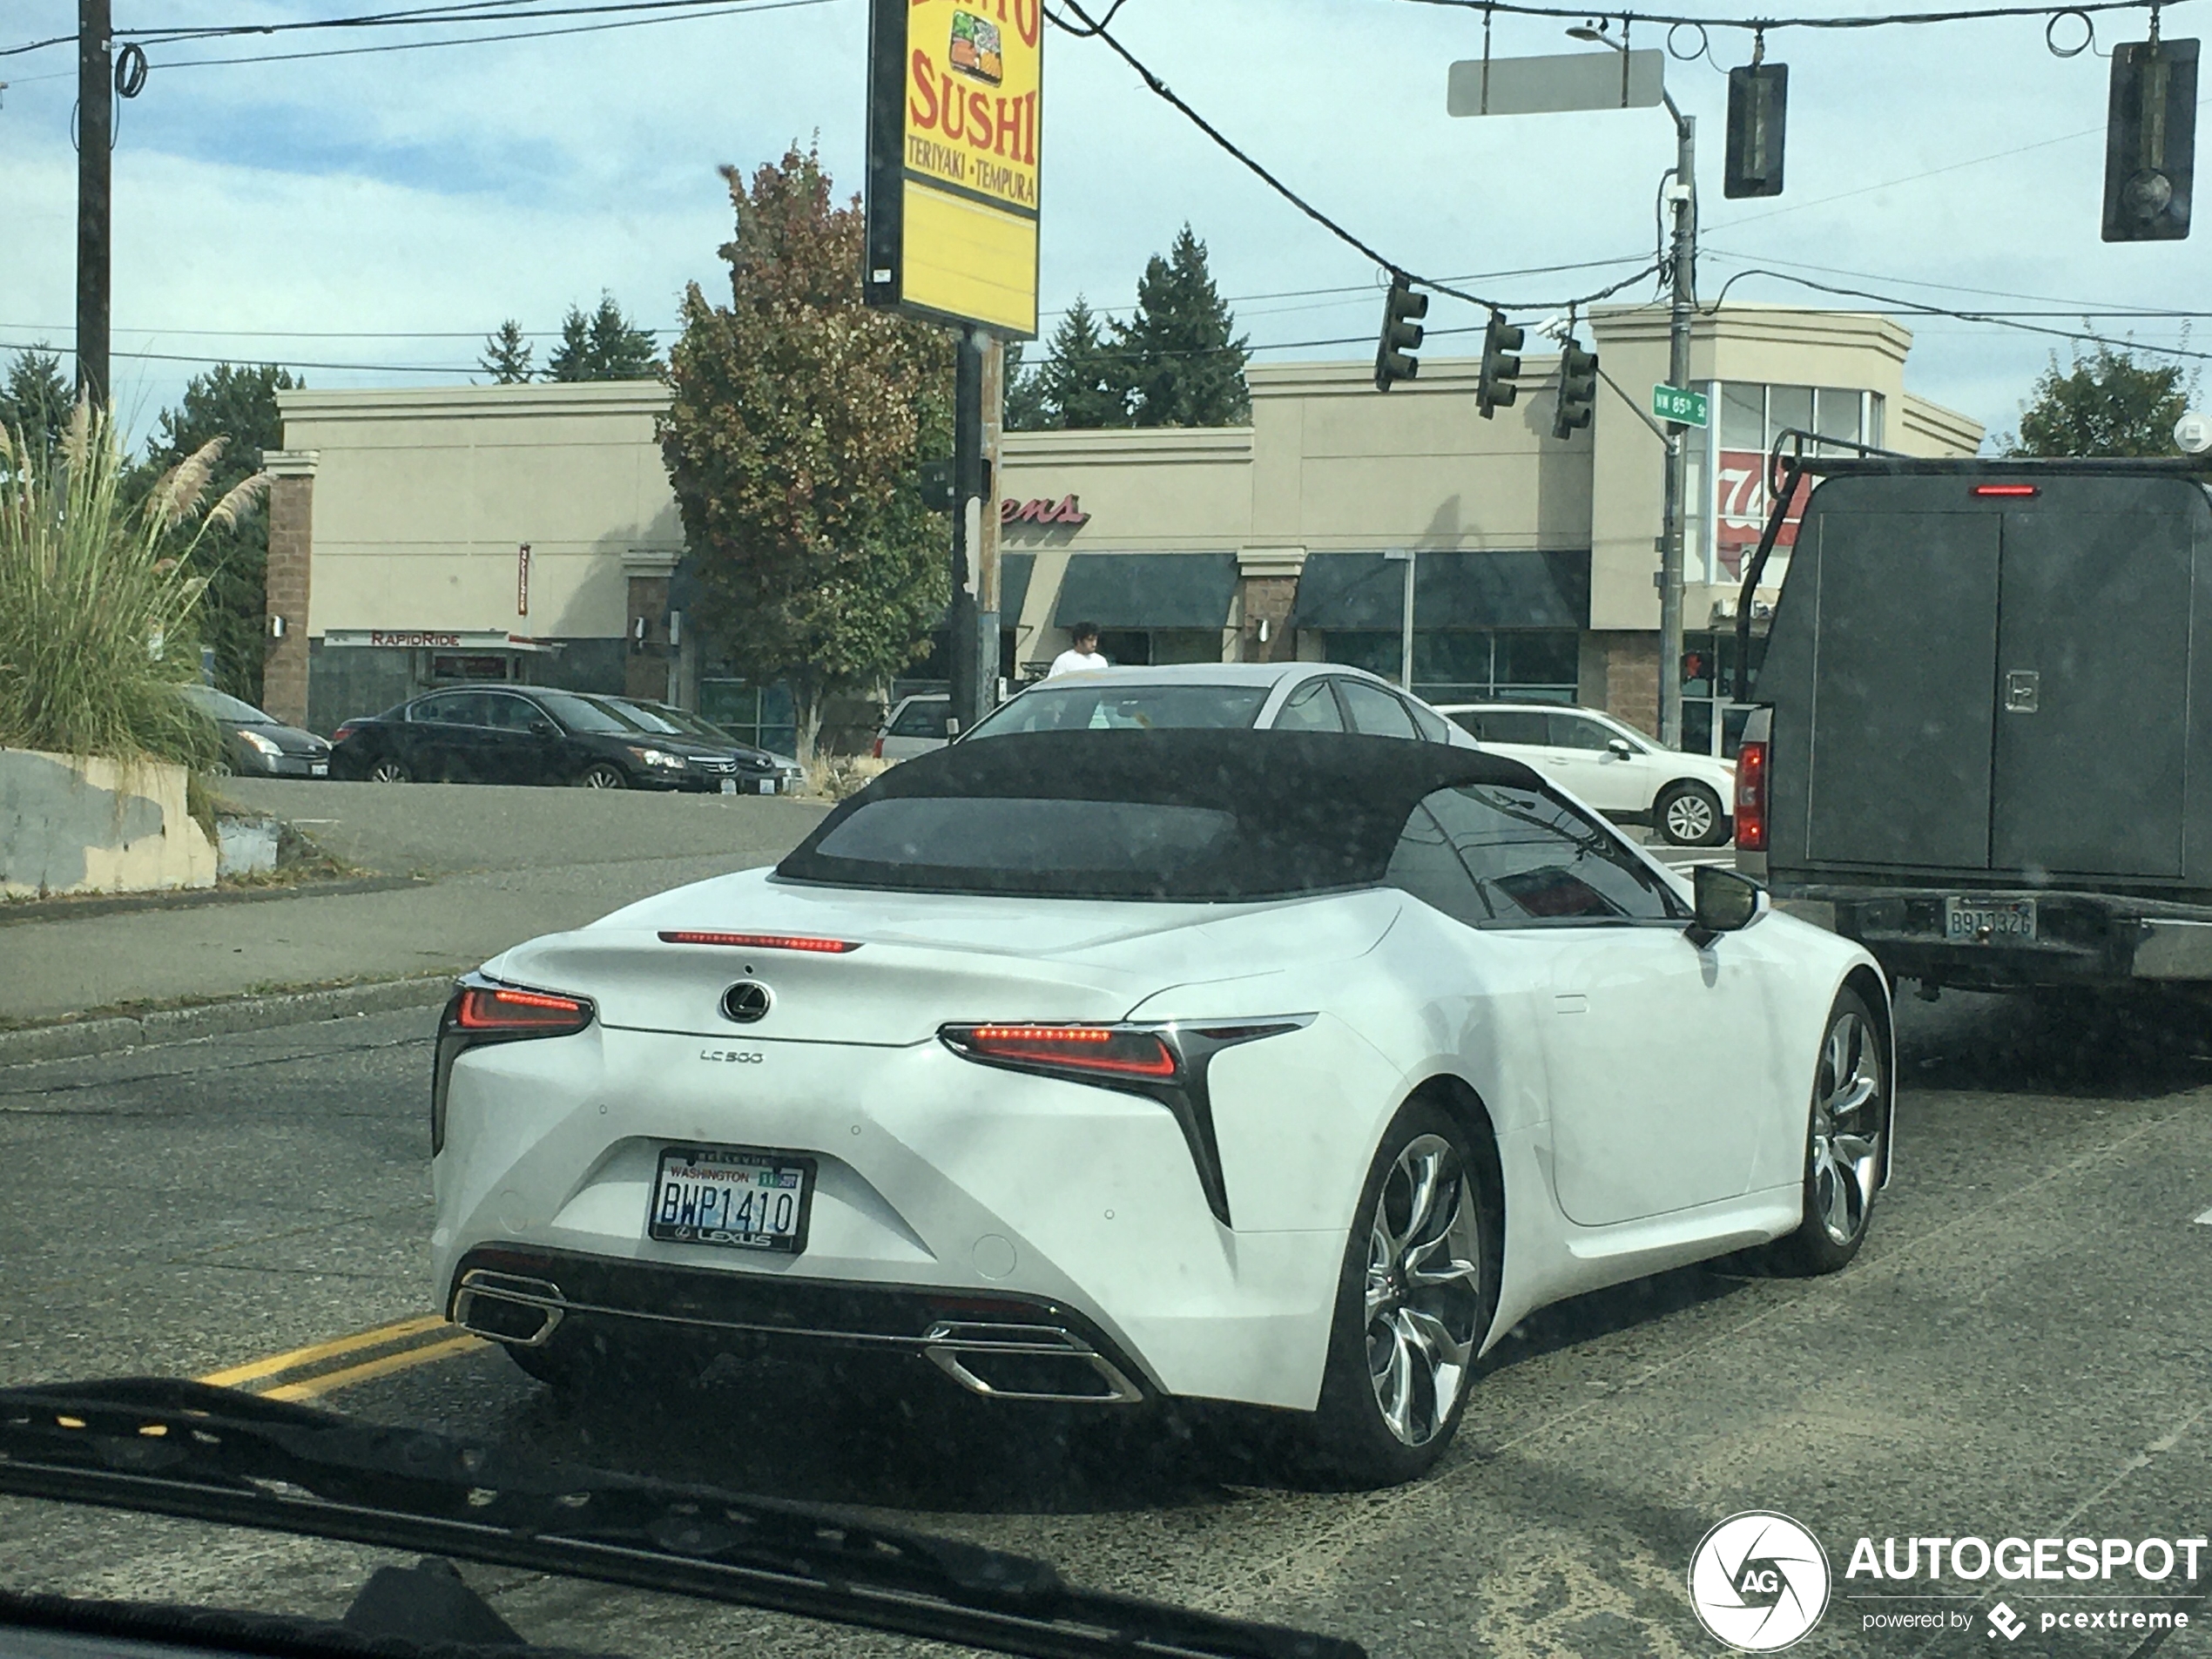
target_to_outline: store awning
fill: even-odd
[[[1233,552],[1127,554],[1077,553],[1069,559],[1054,610],[1054,625],[1063,628],[1086,620],[1106,629],[1217,629],[1225,626],[1238,582],[1237,557]]]
[[[1589,615],[1590,557],[1588,551],[1420,551],[1416,563],[1415,630],[1586,627]],[[1396,631],[1402,621],[1402,565],[1378,552],[1316,552],[1309,555],[1304,565],[1291,624],[1294,627],[1345,631]]]
[[[1001,627],[1014,626],[1018,623],[1025,603],[1035,557],[1031,552],[1001,552],[1000,558],[1000,618]]]

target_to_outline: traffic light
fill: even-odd
[[[1552,432],[1555,438],[1567,439],[1576,430],[1588,426],[1593,417],[1598,377],[1598,355],[1581,348],[1571,338],[1561,341],[1558,404]]]
[[[2186,39],[2122,44],[2114,49],[2111,71],[2102,240],[2184,239],[2188,234],[2199,41]]]
[[[1514,404],[1519,390],[1514,381],[1521,370],[1520,351],[1524,339],[1524,329],[1507,323],[1501,314],[1493,312],[1487,322],[1477,390],[1478,409],[1483,418],[1493,418],[1495,409]]]
[[[1765,197],[1782,194],[1788,70],[1786,64],[1761,63],[1730,70],[1723,189],[1726,198]]]
[[[1405,275],[1394,275],[1388,293],[1375,367],[1374,383],[1378,390],[1387,392],[1396,382],[1417,378],[1420,364],[1412,354],[1423,342],[1425,331],[1420,321],[1428,311],[1429,296],[1413,292]]]
[[[954,461],[948,459],[924,460],[920,466],[920,493],[923,507],[934,511],[952,511],[957,504],[954,473]]]

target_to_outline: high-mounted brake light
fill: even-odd
[[[824,938],[773,934],[736,933],[680,930],[659,931],[658,939],[665,943],[761,949],[789,950],[820,954],[846,954],[860,948],[860,942]]]
[[[1735,840],[1739,851],[1764,852],[1768,844],[1766,772],[1770,749],[1766,740],[1744,741],[1737,758],[1734,813]]]
[[[988,1062],[1055,1071],[1098,1074],[1116,1077],[1168,1081],[1177,1076],[1178,1060],[1157,1029],[1098,1025],[987,1024],[945,1027],[941,1034],[947,1043],[966,1057]]]
[[[552,1035],[582,1030],[593,1018],[592,1004],[583,999],[507,988],[467,987],[460,993],[453,1022],[462,1031],[472,1033],[523,1033]]]
[[[1981,484],[1972,487],[1972,495],[1979,497],[2033,497],[2040,494],[2040,486],[2023,484]]]

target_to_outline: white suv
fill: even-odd
[[[1482,748],[1515,758],[1537,769],[1589,806],[1616,820],[1652,826],[1662,840],[1677,846],[1714,846],[1726,842],[1732,829],[1727,813],[1734,797],[1734,762],[1667,750],[1608,714],[1578,707],[1521,704],[1440,705],[1440,710],[1472,734]]]

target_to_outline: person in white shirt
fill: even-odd
[[[1099,630],[1095,624],[1082,622],[1071,630],[1071,648],[1059,654],[1053,661],[1047,675],[1048,678],[1068,672],[1105,668],[1109,666],[1107,660],[1097,650]]]

